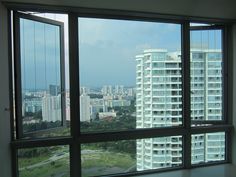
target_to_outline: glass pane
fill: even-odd
[[[135,21],[102,19],[79,18],[79,48],[80,70],[80,112],[81,132],[98,131],[109,131],[129,129],[159,127],[174,126],[178,126],[182,124],[182,104],[181,49],[181,25],[177,24],[159,23]]]
[[[202,134],[192,135],[192,164],[196,164],[209,162],[220,161],[225,160],[225,132],[219,132],[215,133],[210,133]]]
[[[34,148],[26,149],[22,149],[18,150],[18,165],[19,177],[69,177],[70,175],[69,147],[67,146],[55,146],[53,147]]]
[[[20,35],[21,79],[22,91],[21,89],[22,99],[22,120],[24,137],[34,136],[35,137],[48,136],[65,135],[69,135],[69,130],[65,129],[52,132],[44,133],[40,130],[52,129],[58,127],[66,126],[66,119],[69,120],[69,107],[68,109],[69,92],[65,89],[64,80],[62,80],[62,68],[65,66],[61,66],[63,60],[62,57],[65,57],[68,61],[68,56],[61,56],[61,46],[60,27],[56,25],[40,22],[28,19],[20,18]],[[63,23],[67,20],[67,15],[62,15],[61,13],[59,20]],[[43,14],[43,18],[50,18],[48,14]],[[55,20],[57,20],[58,14],[53,14]],[[37,14],[37,16],[42,16],[42,14]],[[64,36],[68,36],[65,32]],[[65,24],[65,30],[67,27]]]
[[[86,144],[82,144],[81,148],[82,176],[84,177],[122,173],[154,169],[166,168],[171,167],[178,166],[182,165],[182,136],[173,136],[171,137],[151,138],[147,139],[131,140],[127,140],[112,142],[107,142]]]
[[[223,82],[222,73],[223,62],[222,57],[222,39],[221,30],[202,30],[198,31],[191,31],[191,116],[192,120],[222,120],[222,86]]]

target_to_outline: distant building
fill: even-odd
[[[80,95],[86,95],[90,94],[90,89],[87,87],[80,87]]]
[[[40,120],[38,119],[33,118],[35,117],[27,117],[23,119],[23,124],[33,124],[40,123]]]
[[[36,113],[41,111],[42,109],[42,98],[40,97],[31,97],[33,98],[28,98],[23,100],[22,111],[22,115],[25,116],[27,112],[28,113]]]
[[[120,100],[107,100],[105,101],[107,106],[113,108],[113,107],[117,107],[130,106],[131,104],[132,103],[128,100],[122,99]]]
[[[80,98],[80,121],[83,122],[85,121],[90,122],[90,97],[86,95],[81,95]]]
[[[100,112],[99,114],[98,112],[99,118],[100,119],[106,119],[107,118],[108,119],[117,117],[116,116],[116,112]]]
[[[128,91],[127,96],[132,97],[136,96],[135,95],[135,88],[128,88]]]
[[[66,120],[70,120],[70,96],[69,91],[66,91],[66,103],[65,101],[66,105]]]
[[[101,91],[103,95],[107,95],[108,91],[108,86],[104,85],[101,90]]]
[[[105,103],[104,99],[99,99],[95,98],[97,99],[90,99],[90,103],[91,109],[90,108],[91,113],[90,111],[91,115],[91,119],[95,119],[96,118],[96,114],[100,112],[107,112],[108,109],[106,104]]]
[[[124,86],[122,85],[117,85],[115,86],[115,90],[114,94],[117,95],[123,95],[124,93]]]
[[[62,121],[62,117],[61,112],[62,112],[61,103],[61,96],[60,94],[56,96],[46,95],[42,98],[42,120],[45,121],[49,122]]]
[[[49,94],[52,96],[58,96],[56,95],[60,94],[60,86],[56,85],[49,85]]]
[[[102,89],[103,90],[101,90],[103,95],[112,95],[113,94],[113,90],[111,85],[107,86],[108,85],[104,85]]]
[[[109,85],[108,88],[108,94],[111,95],[113,94],[113,90],[111,85]]]

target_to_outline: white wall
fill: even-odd
[[[8,67],[8,53],[7,32],[7,25],[8,27],[7,18],[7,11],[0,3],[0,82],[1,80],[0,89],[0,176],[3,177],[11,177],[11,172],[10,151],[10,118],[9,111],[6,111],[5,108],[9,108],[9,88]]]

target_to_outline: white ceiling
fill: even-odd
[[[146,12],[154,12],[166,14],[182,15],[186,16],[203,17],[217,18],[236,19],[236,0],[0,0],[0,1],[15,2],[33,3],[40,4],[45,4],[65,6],[72,6],[96,8],[116,9],[129,10],[141,11]]]

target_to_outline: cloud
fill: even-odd
[[[181,46],[181,40],[180,27],[179,25],[164,23],[147,22],[124,20],[114,20],[91,18],[79,18],[79,42],[80,74],[81,78],[80,80],[82,85],[87,85],[100,86],[104,84],[109,84],[113,85],[118,84],[130,85],[135,85],[135,56],[143,52],[144,49],[155,48],[165,48],[169,50],[175,50]],[[69,58],[68,54],[68,15],[53,14],[55,15],[47,14],[40,15],[43,17],[49,18],[63,22],[65,27],[65,66],[67,84],[68,86],[68,75],[69,71],[68,62]],[[48,47],[49,51],[53,50],[53,45]],[[40,35],[37,40],[40,44]]]
[[[80,38],[79,36],[80,44],[80,49],[81,85],[87,85],[100,86],[103,84],[109,84],[113,85],[118,84],[130,85],[135,85],[135,55],[142,53],[144,49],[155,48],[163,48],[171,50],[175,50],[181,46],[181,40],[180,25],[172,25],[164,23],[144,22],[137,21],[117,20],[94,19],[88,18],[80,18],[79,22],[80,24],[79,28]],[[117,83],[122,82],[124,83]]]

